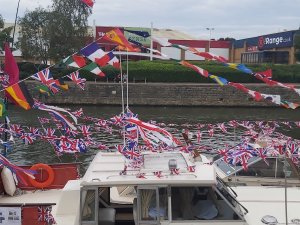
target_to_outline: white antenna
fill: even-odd
[[[127,50],[127,67],[126,74],[125,78],[127,91],[126,96],[126,111],[128,111],[129,107],[129,83],[128,85],[129,81],[129,76],[128,63],[129,59],[128,61],[128,47]]]

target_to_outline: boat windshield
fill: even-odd
[[[244,170],[243,167],[238,165],[234,166],[227,164],[222,158],[218,160],[214,163],[226,176],[230,176],[234,174],[238,176],[258,177],[273,178],[285,178],[284,167],[284,159],[276,158],[266,158],[266,162],[259,157],[254,157],[249,160],[249,165],[247,170]],[[287,177],[295,179],[299,177],[299,169],[289,160],[287,160]]]

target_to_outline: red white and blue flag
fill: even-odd
[[[85,86],[86,80],[85,78],[81,78],[79,73],[80,72],[76,71],[72,73],[67,76],[69,78],[78,86],[79,86],[83,91]]]
[[[47,68],[31,76],[32,78],[41,82],[49,88],[54,94],[58,92],[60,89],[55,80],[54,80],[52,75],[49,69]]]

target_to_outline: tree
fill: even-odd
[[[11,33],[13,29],[13,27],[10,27],[4,28],[4,20],[1,14],[0,16],[0,51],[3,50],[3,45],[5,41],[12,42]]]
[[[31,58],[43,61],[44,64],[50,59],[56,61],[58,61],[72,54],[85,45],[88,37],[87,30],[88,26],[87,19],[90,14],[89,9],[81,1],[75,0],[52,0],[53,3],[51,8],[47,10],[42,8],[38,8],[30,12],[26,12],[25,16],[19,20],[19,24],[21,27],[21,33],[18,45],[22,52],[24,58]]]
[[[300,31],[296,32],[296,33],[294,37],[294,41],[295,55],[296,61],[300,62]]]
[[[51,17],[51,22],[49,25],[50,45],[51,47],[49,50],[50,57],[56,61],[72,54],[77,51],[85,45],[87,41],[88,35],[88,23],[87,19],[90,14],[89,10],[81,1],[75,0],[53,0],[52,10]]]
[[[48,30],[50,21],[50,15],[51,13],[42,8],[38,8],[33,11],[25,13],[24,17],[19,20],[19,24],[21,28],[19,41],[17,46],[21,48],[22,54],[25,59],[32,59],[39,60],[46,64],[49,58],[49,53],[50,43],[49,34]]]

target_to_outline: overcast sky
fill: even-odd
[[[300,0],[196,0],[100,0],[96,0],[93,10],[93,14],[89,19],[91,26],[94,19],[97,26],[122,26],[145,27],[149,27],[152,21],[155,28],[167,28],[180,30],[197,38],[206,39],[210,36],[206,28],[214,28],[211,34],[211,38],[230,37],[238,39],[256,36],[288,30],[298,29],[300,26]],[[7,22],[13,22],[15,17],[16,9],[18,0],[1,0],[1,6],[0,13]],[[51,0],[20,0],[19,18],[23,16],[26,10],[32,10],[39,6],[46,7],[51,4]]]

